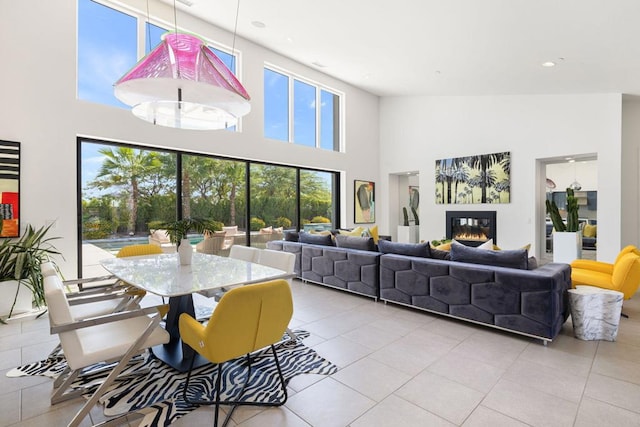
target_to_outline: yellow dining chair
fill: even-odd
[[[287,401],[286,385],[282,373],[276,351],[273,345],[281,340],[293,313],[293,302],[289,284],[284,280],[275,280],[267,282],[234,288],[223,295],[206,326],[184,312],[178,321],[181,339],[196,352],[217,366],[217,377],[214,390],[215,396],[213,401],[189,400],[187,394],[195,353],[192,357],[190,369],[183,390],[183,397],[186,402],[197,405],[210,404],[215,405],[214,427],[218,425],[219,404],[233,405],[222,425],[227,425],[237,405],[270,406],[281,406]],[[271,346],[284,396],[283,400],[275,402],[240,402],[244,391],[251,378],[251,352]],[[246,379],[234,401],[221,401],[220,396],[220,387],[222,375],[222,365],[226,362],[246,354],[248,369]]]
[[[571,263],[571,271],[572,287],[579,285],[588,285],[621,292],[624,294],[624,299],[629,299],[635,294],[640,285],[640,251],[634,245],[629,245],[621,250],[613,264],[598,261],[588,260],[576,260]]]
[[[116,255],[119,258],[123,257],[138,256],[147,255],[164,254],[160,246],[152,244],[136,244],[134,245],[125,246],[120,249]]]

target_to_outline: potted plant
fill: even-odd
[[[216,229],[215,222],[197,218],[186,218],[178,220],[172,221],[162,224],[161,228],[165,229],[172,243],[176,244],[181,265],[187,265],[191,264],[191,259],[193,254],[193,250],[189,241],[187,238],[187,233],[192,230],[198,233],[212,232]]]
[[[567,219],[565,224],[554,201],[546,200],[546,210],[549,215],[554,227],[553,238],[553,258],[554,262],[569,263],[581,257],[582,243],[582,235],[579,231],[579,227],[578,212],[579,208],[577,199],[572,188],[566,188],[567,200]]]
[[[0,315],[9,317],[15,313],[30,311],[35,303],[38,308],[45,305],[43,280],[40,268],[41,264],[50,260],[50,256],[60,254],[50,242],[58,237],[46,237],[51,226],[45,226],[35,230],[31,225],[27,225],[24,234],[16,240],[7,239],[0,243]]]

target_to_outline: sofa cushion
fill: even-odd
[[[503,267],[519,269],[528,269],[528,254],[526,249],[508,250],[504,250],[498,251],[469,247],[453,241],[451,248],[451,260],[454,261]]]
[[[361,236],[363,231],[364,231],[363,227],[359,226],[351,230],[339,230],[339,234],[349,236]]]
[[[298,242],[299,240],[299,233],[296,231],[286,231],[284,234],[284,240],[292,242]]]
[[[450,252],[448,251],[441,250],[430,246],[429,250],[431,257],[431,258],[435,259],[446,260],[450,260]]]
[[[305,232],[299,232],[299,242],[304,243],[320,245],[327,246],[334,246],[332,236],[331,234],[325,235],[317,234],[313,234]]]
[[[370,251],[373,251],[375,248],[374,240],[370,237],[360,237],[344,235],[339,234],[335,236],[335,242],[337,247]]]
[[[387,253],[401,255],[429,258],[431,257],[429,243],[421,243],[417,244],[407,243],[392,242],[381,239],[378,242],[378,248],[381,253]]]

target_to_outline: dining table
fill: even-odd
[[[192,357],[194,357],[194,367],[201,366],[210,363],[187,345],[182,342],[179,331],[179,317],[183,312],[195,317],[193,293],[207,293],[217,290],[225,290],[236,286],[262,282],[281,278],[288,279],[293,275],[282,270],[243,260],[195,252],[190,265],[181,265],[177,253],[103,259],[99,262],[102,267],[119,279],[129,284],[152,294],[169,298],[169,309],[165,322],[165,328],[171,337],[169,342],[152,348],[154,356],[181,372],[188,372]]]

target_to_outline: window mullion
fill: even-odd
[[[322,106],[321,91],[320,87],[316,85],[315,87],[316,91],[315,102],[316,109],[315,110],[316,121],[315,128],[316,126],[315,132],[316,130],[315,141],[315,148],[321,148],[321,110]]]
[[[290,76],[288,76],[288,80],[289,88],[288,93],[289,123],[289,130],[288,128],[289,135],[289,139],[288,137],[290,143],[295,143],[294,136],[294,114],[295,116],[294,107],[294,79]]]

